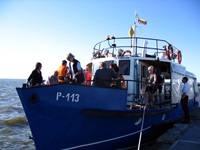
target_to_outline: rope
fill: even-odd
[[[141,142],[142,134],[144,121],[145,113],[146,106],[144,106],[143,112],[143,116],[142,121],[140,134],[139,139],[138,146],[137,150],[140,150],[140,146]]]

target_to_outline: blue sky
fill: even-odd
[[[147,19],[147,25],[140,28],[137,34],[138,36],[164,39],[171,43],[182,51],[183,59],[182,65],[186,66],[187,70],[194,72],[200,81],[200,70],[198,65],[200,57],[200,49],[198,45],[200,42],[200,31],[199,27],[200,23],[200,0],[0,0],[0,49],[1,53],[0,58],[0,78],[18,78],[27,79],[29,75],[34,68],[36,62],[41,62],[43,65],[42,71],[44,80],[55,71],[60,65],[62,60],[66,58],[66,54],[70,52],[74,54],[76,59],[80,61],[83,69],[92,57],[93,47],[97,42],[105,39],[107,35],[122,36],[128,36],[128,31],[134,20],[134,12],[137,11],[140,18]]]

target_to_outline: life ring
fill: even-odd
[[[177,54],[178,63],[181,64],[182,60],[182,55],[181,51],[178,51]]]
[[[131,55],[132,54],[130,50],[126,50],[124,51],[123,51],[121,56],[124,56],[125,53],[129,53]]]

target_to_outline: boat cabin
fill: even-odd
[[[168,42],[164,40],[147,38],[135,37],[132,38],[128,37],[118,38],[114,37],[110,38],[110,37],[105,40],[98,43],[94,46],[93,56],[92,61],[92,72],[93,78],[97,69],[99,69],[99,63],[103,61],[106,62],[108,69],[110,66],[110,64],[115,63],[118,65],[120,74],[122,74],[125,80],[126,88],[128,93],[127,96],[127,105],[133,106],[134,105],[145,105],[145,90],[147,82],[146,82],[148,75],[148,67],[153,66],[155,70],[159,70],[164,76],[164,82],[162,85],[162,91],[161,93],[162,99],[161,103],[166,107],[173,104],[177,104],[181,98],[182,78],[186,75],[190,81],[188,81],[191,86],[190,98],[194,98],[198,92],[197,88],[197,84],[195,75],[190,72],[186,71],[185,67],[181,65],[182,58],[181,51],[174,46]],[[158,99],[157,92],[155,97]]]

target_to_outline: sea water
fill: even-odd
[[[16,87],[21,87],[23,83],[27,80],[19,79],[0,79],[0,150],[35,150],[34,143],[29,137],[31,137],[31,133],[28,122],[25,115],[24,111],[17,93],[16,91]]]

